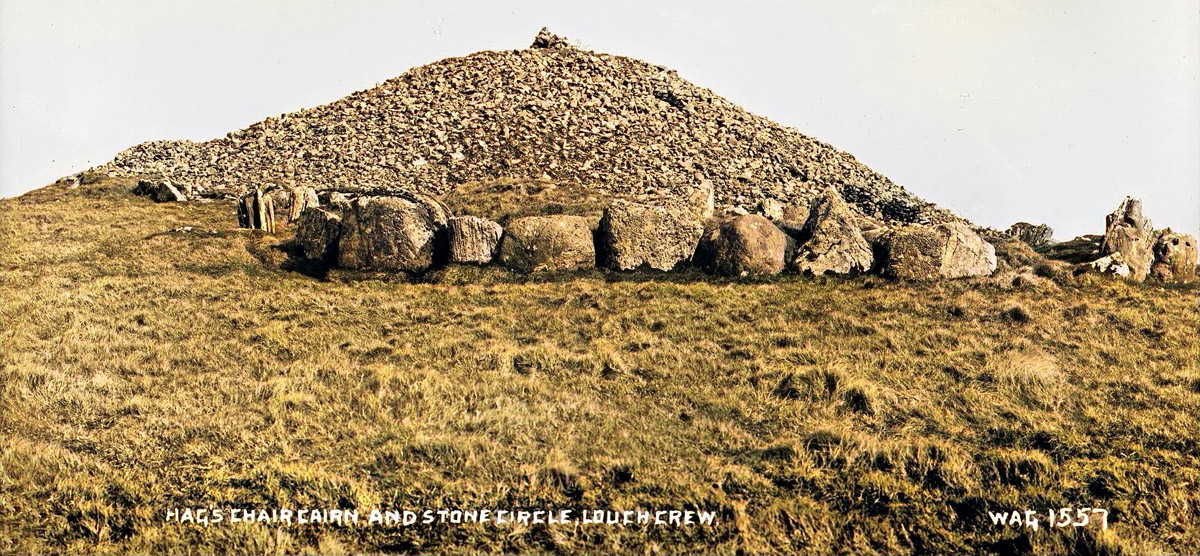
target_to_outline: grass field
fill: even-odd
[[[3,316],[0,392],[0,553],[325,553],[382,552],[937,554],[1194,554],[1200,546],[1200,381],[1196,288],[1129,285],[1085,276],[1048,287],[1001,287],[989,279],[903,285],[874,278],[721,280],[690,271],[677,275],[590,273],[525,278],[494,269],[448,268],[417,279],[332,272],[323,280],[290,269],[278,237],[237,230],[232,202],[158,204],[123,193],[130,182],[110,179],[71,190],[55,185],[0,203],[0,288]],[[172,507],[713,509],[718,521],[711,527],[441,525],[393,527],[182,525],[164,520]],[[1109,529],[993,526],[987,511],[1107,507]]]

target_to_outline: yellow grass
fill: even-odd
[[[0,553],[254,552],[289,553],[387,552],[848,553],[862,554],[1027,552],[1101,554],[1193,551],[1200,543],[1200,421],[1196,289],[1143,287],[1085,277],[1056,289],[999,287],[987,280],[901,285],[876,278],[728,281],[689,272],[678,275],[592,273],[526,278],[495,269],[449,268],[415,280],[332,271],[324,281],[293,270],[277,245],[288,239],[236,230],[232,203],[157,204],[124,193],[130,182],[110,179],[71,190],[56,185],[0,204],[0,290],[3,318],[0,388]],[[712,528],[418,526],[394,528],[183,526],[163,522],[167,507],[369,507],[711,508],[720,513]],[[991,525],[986,510],[1108,507],[1111,528],[1032,530]]]

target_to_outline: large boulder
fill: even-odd
[[[501,241],[499,260],[505,266],[524,272],[577,270],[594,267],[596,256],[591,222],[587,217],[568,215],[522,217],[509,223]]]
[[[1144,218],[1142,214],[1142,202],[1128,196],[1117,209],[1106,217],[1105,233],[1102,240],[1099,254],[1103,256],[1115,253],[1121,253],[1130,270],[1129,280],[1141,283],[1147,276],[1154,259],[1153,249],[1156,242],[1157,236],[1149,219]]]
[[[703,224],[692,214],[687,211],[617,200],[606,208],[599,223],[597,237],[602,259],[608,267],[617,270],[631,270],[645,265],[657,270],[668,271],[680,263],[691,260],[703,231]]]
[[[1197,262],[1197,239],[1191,235],[1173,232],[1169,227],[1160,232],[1153,249],[1154,259],[1150,274],[1154,279],[1164,282],[1190,282],[1196,278]]]
[[[1010,237],[1017,239],[1033,247],[1041,246],[1049,242],[1054,231],[1046,224],[1035,225],[1027,222],[1017,222],[1012,225],[1006,230],[1005,234]]]
[[[296,231],[295,240],[302,250],[305,258],[329,262],[335,261],[337,257],[337,248],[341,232],[341,216],[333,212],[317,207],[307,208],[296,220]]]
[[[454,263],[468,263],[485,264],[491,262],[495,255],[502,236],[503,230],[500,224],[483,218],[472,216],[461,216],[449,218],[447,229],[448,261]]]
[[[702,238],[696,256],[698,262],[712,272],[723,275],[736,276],[755,274],[777,274],[784,269],[789,239],[787,235],[768,219],[760,215],[747,214],[725,219],[707,231]]]
[[[893,278],[911,280],[924,280],[989,275],[996,270],[997,260],[994,247],[961,222],[946,222],[933,227],[918,225],[911,225],[891,230],[879,238],[877,245],[880,267],[884,275]]]
[[[368,196],[354,199],[343,212],[340,237],[337,256],[338,265],[345,268],[414,272],[419,274],[432,266],[439,224],[428,207],[400,197],[380,197]]]
[[[854,274],[866,272],[872,268],[873,262],[872,248],[860,231],[854,213],[834,187],[829,187],[813,201],[808,217],[800,231],[800,245],[793,259],[793,265],[798,272],[816,275],[831,274]]]

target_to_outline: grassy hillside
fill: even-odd
[[[323,280],[289,269],[279,238],[236,229],[232,203],[157,204],[123,193],[129,182],[103,181],[71,190],[56,185],[0,204],[0,292],[3,316],[0,386],[0,553],[199,552],[310,553],[385,552],[854,553],[1193,553],[1200,544],[1200,380],[1196,289],[1133,286],[1088,277],[1056,287],[1000,288],[988,279],[912,286],[877,279],[729,281],[701,276],[600,273],[525,279],[501,270],[450,268],[417,280],[332,272]],[[703,508],[720,512],[715,527],[500,526],[293,527],[235,524],[208,527],[165,523],[167,508],[194,506],[368,508]],[[1109,528],[1031,529],[990,524],[986,511],[1065,507],[1109,508]]]

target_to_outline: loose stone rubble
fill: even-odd
[[[1025,222],[1017,222],[1010,226],[1005,233],[1009,236],[1019,240],[1031,246],[1036,247],[1046,244],[1051,240],[1054,231],[1046,224],[1035,225]]]
[[[659,190],[681,200],[696,192],[696,184],[712,183],[715,204],[752,212],[758,207],[802,203],[831,185],[863,213],[888,221],[938,223],[959,218],[920,199],[832,146],[750,113],[664,67],[629,58],[575,48],[563,39],[543,30],[529,49],[489,51],[438,61],[332,103],[273,117],[209,142],[153,141],[129,148],[95,171],[118,176],[160,174],[177,186],[190,185],[201,196],[237,195],[253,187],[274,184],[343,191],[444,194],[464,183],[509,178],[547,178],[586,185],[601,193],[633,199]]]
[[[666,68],[633,59],[583,50],[543,28],[525,50],[488,51],[435,62],[329,104],[267,119],[209,142],[154,141],[131,147],[86,175],[146,176],[133,191],[166,203],[218,196],[237,199],[239,225],[273,234],[291,224],[304,256],[351,269],[420,272],[444,263],[501,264],[522,271],[587,269],[599,264],[618,271],[647,268],[665,271],[694,264],[720,274],[776,274],[788,267],[805,274],[852,274],[871,271],[902,279],[942,279],[989,275],[997,269],[996,249],[963,220],[918,198],[834,147],[748,112]],[[1133,198],[1108,217],[1098,253],[1087,238],[1065,243],[1092,270],[1140,280],[1185,281],[1195,279],[1195,237],[1154,230]],[[550,215],[519,218],[506,224],[470,217],[455,217],[439,196],[509,179],[572,185],[590,199],[613,200],[601,216]],[[1039,248],[1053,249],[1050,227],[1017,222],[1005,234]],[[1008,287],[1039,282],[1029,270],[1008,268],[1017,274],[999,280]]]

